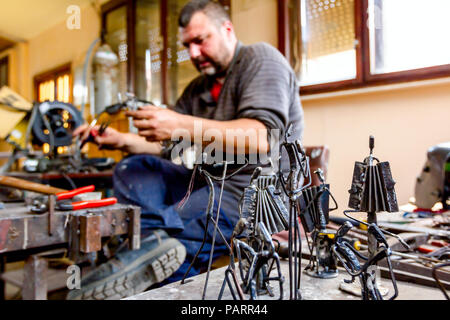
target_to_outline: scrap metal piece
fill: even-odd
[[[69,217],[69,259],[75,262],[76,263],[79,261],[80,257],[80,238],[79,233],[80,235],[79,224],[79,220],[77,215],[71,214]]]
[[[87,213],[78,216],[79,222],[80,252],[87,253],[96,252],[101,250],[101,234],[100,230],[101,216],[91,213]]]

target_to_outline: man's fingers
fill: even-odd
[[[144,120],[135,120],[133,121],[133,125],[138,129],[154,129],[157,127],[155,122],[147,119],[142,119]]]
[[[162,109],[159,107],[157,107],[153,105],[146,105],[139,107],[139,110],[144,110],[142,111],[146,110],[151,111],[156,111]]]
[[[81,126],[76,130],[73,132],[73,136],[79,136],[80,140],[82,141],[86,140],[89,136],[90,133],[95,130],[98,132],[99,128],[100,128],[98,125],[93,127],[89,127],[88,125],[83,125],[83,129]]]
[[[78,127],[73,131],[72,136],[74,137],[78,136],[85,131],[88,127],[88,125],[86,124],[84,124]]]
[[[126,116],[131,117],[132,117],[135,119],[147,119],[152,118],[155,111],[145,110],[139,110],[135,111],[126,111]]]
[[[147,130],[143,129],[145,130],[139,130],[139,135],[145,137],[154,136],[155,134],[153,130]]]

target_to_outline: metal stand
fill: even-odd
[[[199,171],[205,178],[209,188],[209,194],[208,205],[206,213],[206,220],[204,232],[204,235],[201,246],[195,255],[188,269],[181,280],[181,284],[185,284],[185,281],[189,273],[206,243],[208,231],[209,223],[212,223],[214,227],[213,236],[210,243],[212,243],[210,253],[207,270],[207,273],[202,296],[202,300],[205,300],[209,277],[211,269],[217,232],[230,252],[233,252],[226,238],[223,234],[219,226],[220,211],[225,181],[229,179],[235,175],[249,163],[247,163],[242,167],[229,176],[226,175],[228,167],[228,165],[233,163],[224,161],[221,165],[223,165],[223,175],[220,177],[215,177],[202,168],[202,165],[198,166]],[[221,186],[217,211],[215,219],[213,215],[215,194],[213,180],[221,182]],[[203,153],[203,162],[204,164],[207,156]]]
[[[285,142],[280,145],[280,155],[284,148],[287,153],[289,158],[290,168],[287,179],[280,168],[279,173],[279,181],[285,194],[289,200],[289,212],[288,241],[289,263],[290,295],[290,300],[297,300],[301,299],[300,286],[301,274],[300,270],[301,260],[301,235],[299,221],[298,221],[301,211],[298,199],[302,191],[311,185],[311,178],[309,166],[309,159],[301,145],[300,141],[288,142],[288,139],[291,134],[292,126],[287,130],[285,137]],[[309,179],[308,184],[302,186],[302,178]]]

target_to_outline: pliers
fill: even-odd
[[[90,130],[88,138],[81,143],[80,148],[81,149],[83,148],[86,143],[93,142],[95,141],[95,137],[100,136],[102,136],[106,130],[109,126],[110,125],[110,121],[108,120],[107,122],[103,122],[100,126],[99,130],[92,129]]]
[[[85,209],[102,207],[116,204],[118,199],[114,197],[98,200],[92,200],[72,202],[70,200],[78,195],[95,191],[95,185],[84,187],[65,192],[63,192],[56,194],[56,202],[55,209],[62,211],[71,211]],[[34,213],[43,213],[48,211],[48,203],[41,198],[34,200],[31,210]]]

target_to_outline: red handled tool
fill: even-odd
[[[69,191],[61,192],[56,194],[56,199],[57,201],[71,199],[77,195],[90,192],[94,192],[95,191],[95,187],[94,185],[90,185],[90,186],[83,187]]]
[[[79,195],[88,193],[96,191],[94,184],[89,186],[80,188],[69,191],[57,193],[56,196],[56,209],[63,211],[70,211],[84,209],[95,208],[113,205],[117,203],[117,199],[114,197],[104,199],[96,200],[89,200],[72,202],[70,200]],[[31,211],[34,213],[43,213],[48,211],[48,205],[43,201],[39,200],[34,201]]]
[[[71,211],[85,209],[102,207],[116,204],[117,203],[117,199],[113,197],[112,198],[108,198],[99,200],[94,200],[82,201],[70,203],[61,203],[57,204],[57,208],[60,210],[65,211]]]
[[[110,121],[108,121],[101,124],[99,129],[98,131],[95,129],[91,129],[89,135],[87,139],[81,142],[80,149],[82,149],[86,143],[93,142],[95,142],[95,138],[98,136],[102,136],[106,130],[109,126],[110,125]]]

